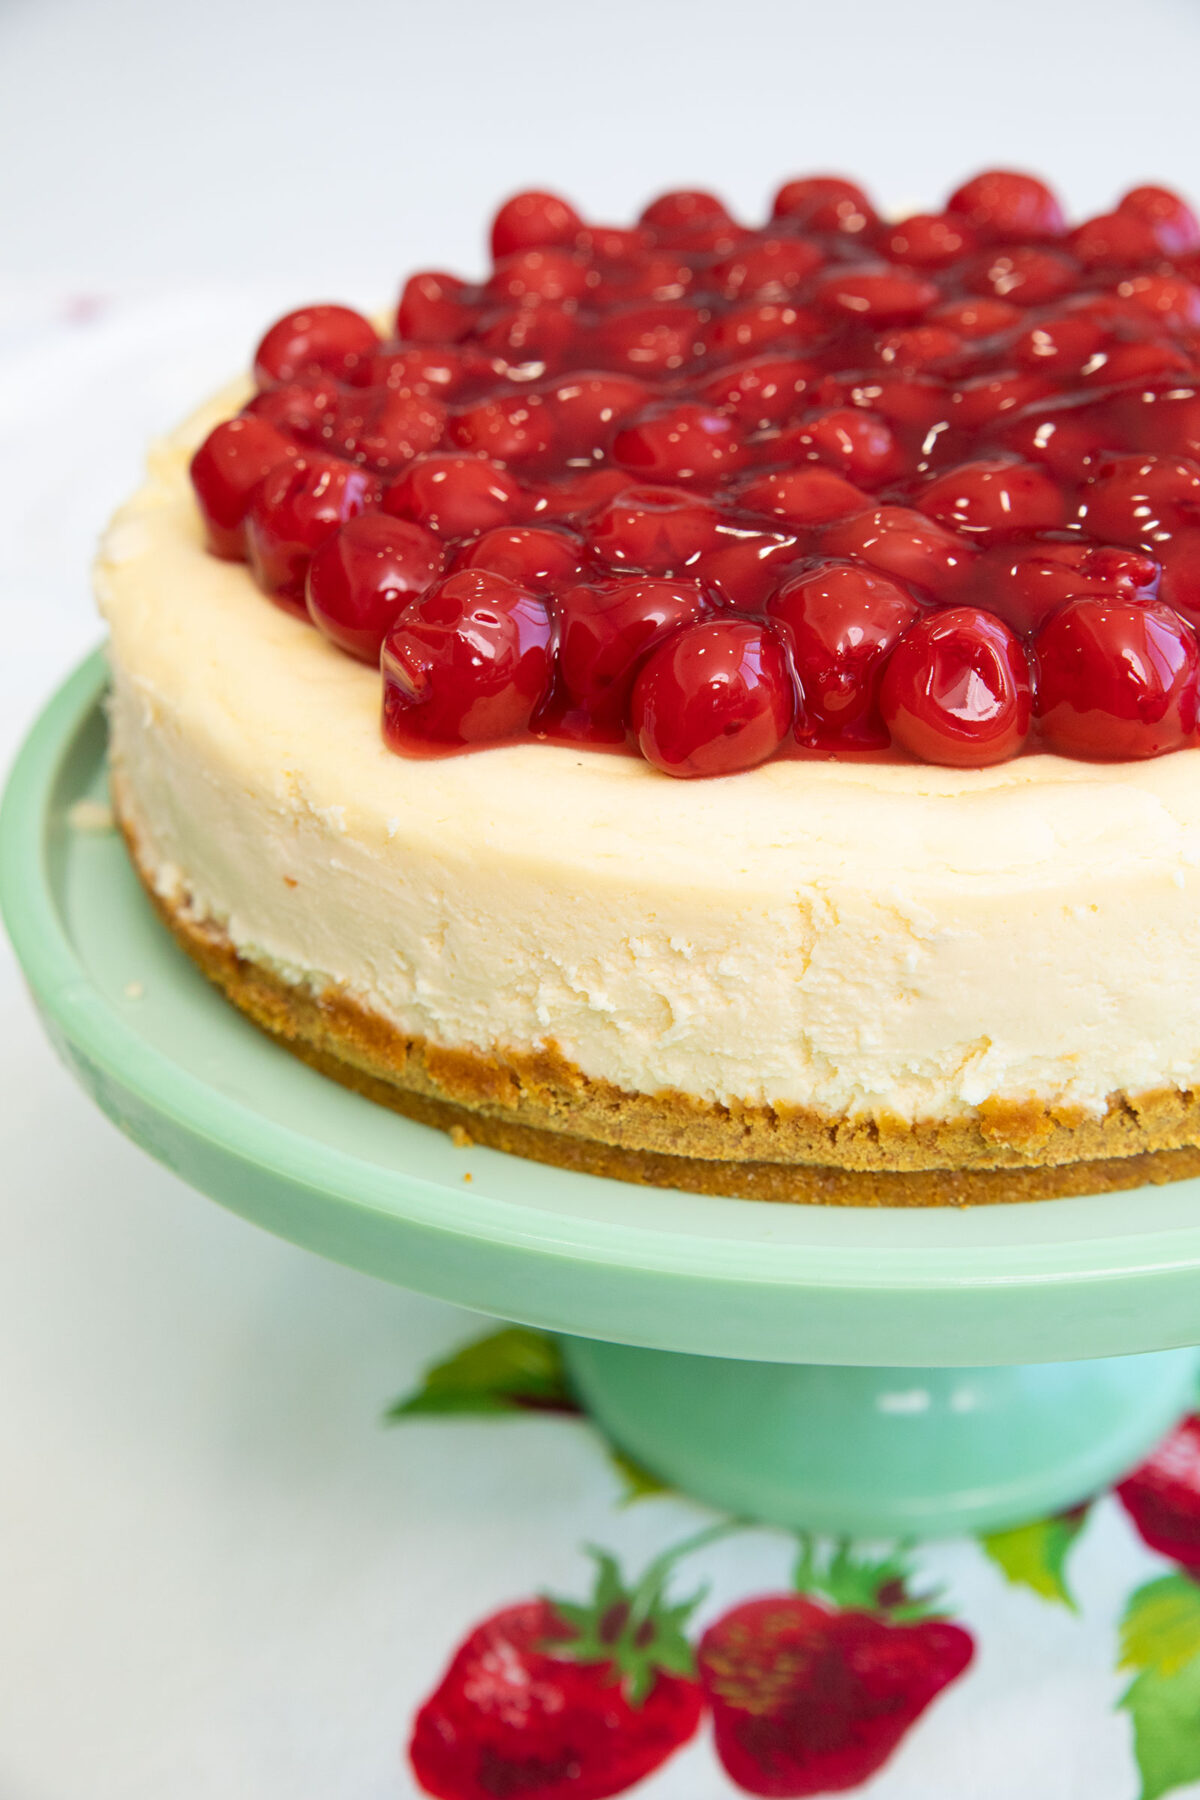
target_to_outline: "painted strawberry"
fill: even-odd
[[[1161,1442],[1147,1461],[1114,1490],[1147,1545],[1194,1573],[1200,1574],[1200,1415],[1186,1418]]]
[[[797,1591],[759,1597],[734,1607],[706,1630],[697,1649],[700,1676],[712,1711],[717,1752],[729,1776],[741,1788],[756,1795],[798,1797],[842,1791],[863,1783],[880,1768],[924,1709],[970,1663],[974,1645],[967,1631],[935,1615],[929,1599],[908,1598],[905,1567],[895,1558],[874,1564],[858,1560],[842,1545],[819,1567],[811,1544],[805,1543],[797,1571]]]
[[[625,1585],[613,1557],[593,1549],[597,1570],[592,1596],[584,1605],[544,1597],[511,1604],[482,1621],[459,1646],[439,1686],[418,1712],[410,1747],[411,1765],[424,1791],[443,1800],[598,1800],[623,1792],[650,1774],[695,1733],[704,1707],[684,1626],[700,1596],[672,1606],[665,1603],[665,1584],[677,1558],[726,1529],[718,1526],[656,1559],[632,1590]]]

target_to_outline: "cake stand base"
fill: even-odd
[[[1189,1349],[1078,1362],[1005,1367],[894,1369],[747,1362],[635,1348],[569,1337],[561,1343],[574,1388],[590,1414],[621,1449],[671,1485],[726,1511],[779,1525],[844,1535],[920,1537],[1002,1528],[1070,1508],[1129,1472],[1190,1406],[1200,1371],[1200,1351]]]

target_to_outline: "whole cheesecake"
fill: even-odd
[[[250,379],[221,395],[152,454],[148,482],[109,527],[98,564],[98,596],[111,630],[112,796],[141,879],[183,945],[249,1016],[322,1071],[417,1119],[535,1159],[644,1182],[767,1199],[898,1205],[1029,1199],[1200,1173],[1200,649],[1200,228],[1181,200],[1148,187],[1068,233],[1052,194],[1032,177],[996,172],[964,184],[942,212],[887,225],[853,184],[824,176],[786,184],[765,227],[739,226],[712,195],[663,195],[633,228],[589,226],[553,195],[520,195],[497,215],[487,282],[426,273],[408,282],[392,339],[346,307],[306,307],[266,333]]]

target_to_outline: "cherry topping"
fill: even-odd
[[[907,629],[888,659],[880,691],[880,711],[894,742],[919,759],[960,767],[982,767],[1007,759],[1020,751],[1031,724],[1031,698],[1028,661],[1020,640],[1001,620],[981,609],[963,606],[925,615]]]
[[[564,584],[578,580],[585,570],[586,560],[580,541],[562,531],[541,527],[497,527],[465,545],[454,559],[454,569],[475,568],[491,570],[521,585],[544,592],[554,591]]]
[[[358,312],[339,305],[313,305],[288,314],[271,326],[258,345],[254,359],[254,374],[260,388],[290,381],[316,370],[352,382],[369,371],[370,361],[380,342],[372,324]]]
[[[963,219],[949,214],[915,214],[892,226],[881,238],[879,248],[890,261],[925,269],[944,267],[974,252],[977,242],[976,234]]]
[[[775,470],[755,476],[742,486],[739,496],[742,504],[752,511],[772,515],[798,525],[820,525],[866,510],[872,503],[865,492],[831,469],[810,466]]]
[[[596,556],[614,568],[632,569],[655,575],[681,573],[703,552],[720,544],[720,516],[715,507],[686,490],[666,486],[636,485],[627,487],[594,515],[587,532],[589,546]]]
[[[551,246],[525,249],[499,259],[487,286],[487,293],[499,302],[577,301],[588,288],[588,264],[584,258],[563,249]]]
[[[1053,529],[1066,523],[1066,503],[1060,487],[1042,470],[1033,465],[997,460],[987,460],[964,465],[938,477],[924,490],[919,503],[921,510],[942,524],[976,538],[1006,536]]]
[[[521,511],[523,497],[518,483],[499,465],[479,457],[440,454],[417,458],[383,494],[383,511],[422,524],[444,539],[473,535],[513,520]]]
[[[1080,516],[1091,536],[1122,544],[1151,547],[1183,528],[1200,526],[1200,464],[1184,458],[1128,455],[1107,457],[1097,465],[1081,496]]]
[[[746,462],[746,450],[735,421],[730,416],[695,403],[669,403],[650,408],[626,422],[613,441],[613,459],[639,477],[652,481],[713,481],[737,471]]]
[[[1179,748],[1194,738],[1200,695],[1200,654],[1193,631],[1171,607],[1155,600],[1135,603],[1079,599],[1063,607],[1048,620],[1034,638],[1040,731],[1046,746],[1060,754],[1094,760],[1142,759]]]
[[[939,289],[928,279],[893,266],[870,264],[860,269],[851,264],[824,277],[818,282],[817,294],[821,303],[832,315],[872,324],[893,324],[916,319],[941,297]]]
[[[791,728],[796,700],[782,647],[770,629],[743,620],[717,619],[684,628],[657,648],[643,665],[633,687],[630,723],[643,757],[665,773],[677,776],[727,775],[758,765],[776,752]]]
[[[245,555],[243,524],[248,506],[261,481],[276,464],[297,454],[295,447],[268,421],[254,417],[239,417],[222,422],[212,430],[191,459],[190,474],[205,527],[208,548],[219,557],[240,561]]]
[[[770,599],[766,611],[781,627],[788,641],[804,701],[804,717],[796,732],[806,744],[878,749],[887,745],[888,734],[879,711],[879,689],[887,654],[923,611],[909,590],[887,577],[849,563],[828,562],[791,578]]]
[[[853,558],[907,584],[913,584],[941,602],[953,604],[969,579],[976,551],[962,538],[921,513],[898,506],[882,506],[827,525],[821,536],[822,548],[827,555]]]
[[[1129,191],[1118,204],[1117,212],[1132,215],[1150,225],[1162,251],[1168,255],[1184,254],[1200,248],[1200,222],[1191,208],[1180,198],[1168,190],[1153,186],[1142,186]]]
[[[379,473],[393,474],[417,456],[435,448],[442,438],[447,416],[441,403],[430,395],[419,395],[393,387],[387,386],[349,391],[341,397],[328,429],[333,448],[341,455]]]
[[[778,190],[773,203],[773,217],[788,219],[804,230],[820,233],[835,232],[854,237],[867,233],[875,223],[876,215],[869,200],[861,188],[846,179],[835,176],[816,176],[789,181]]]
[[[411,755],[443,754],[457,749],[516,741],[526,734],[550,687],[552,627],[543,598],[494,571],[471,569],[447,576],[402,610],[382,643],[383,733],[390,747]]]
[[[637,668],[653,648],[682,627],[708,617],[713,609],[697,586],[688,582],[628,578],[569,588],[560,596],[561,612],[559,670],[569,701],[611,742],[624,738],[628,701]]]
[[[976,232],[992,241],[1034,240],[1061,236],[1065,229],[1065,221],[1057,199],[1045,184],[1031,175],[1003,170],[990,170],[972,178],[954,192],[947,203],[947,211],[962,218]]]
[[[398,307],[396,326],[399,337],[417,342],[451,343],[465,336],[475,320],[475,310],[470,301],[467,284],[458,277],[440,272],[421,272],[410,277],[404,287]]]
[[[309,565],[306,588],[307,611],[314,623],[333,644],[362,660],[377,665],[383,638],[405,603],[424,594],[442,572],[443,548],[436,538],[416,524],[377,513],[362,513],[331,534],[316,550]]]
[[[503,204],[496,215],[491,230],[491,247],[493,258],[498,260],[516,252],[534,247],[574,245],[583,227],[583,221],[569,203],[550,193],[535,190],[517,194]]]
[[[663,194],[645,207],[638,223],[651,229],[660,237],[715,224],[724,225],[731,223],[731,217],[724,205],[716,196],[702,190],[678,190]]]
[[[343,523],[379,503],[380,485],[376,477],[339,459],[306,454],[276,464],[266,475],[251,498],[245,521],[247,556],[257,583],[276,602],[299,617],[307,618],[304,596],[307,567],[314,550]]]

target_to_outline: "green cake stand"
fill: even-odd
[[[777,1205],[652,1189],[560,1171],[475,1147],[399,1118],[309,1070],[246,1022],[197,972],[150,911],[115,832],[102,826],[106,795],[105,666],[99,654],[76,671],[46,708],[16,764],[0,816],[0,903],[45,1026],[66,1064],[119,1128],[185,1180],[251,1221],[307,1249],[398,1285],[558,1333],[581,1400],[617,1444],[682,1490],[723,1509],[777,1523],[845,1534],[914,1536],[1003,1526],[1078,1502],[1129,1469],[1194,1401],[1200,1336],[1200,1181],[1043,1203],[909,1212]]]

